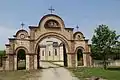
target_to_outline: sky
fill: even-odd
[[[120,34],[120,0],[0,0],[0,50],[5,49],[5,44],[8,43],[8,38],[13,36],[20,28],[21,30],[21,24],[22,22],[25,24],[24,29],[29,30],[28,26],[33,25],[38,25],[39,22],[41,18],[45,15],[50,13],[49,9],[51,5],[55,10],[54,13],[55,14],[61,17],[64,21],[66,27],[76,28],[73,30],[77,31],[76,27],[78,24],[79,28],[79,32],[80,30],[88,40],[89,38],[89,42],[91,42],[91,39],[93,35],[94,31],[95,28],[99,26],[97,25],[103,24],[108,25],[111,30],[116,30],[116,34]]]

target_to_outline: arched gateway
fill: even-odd
[[[21,68],[24,69],[28,70],[32,69],[36,69],[40,67],[43,67],[45,62],[51,62],[55,64],[57,64],[68,67],[88,66],[91,66],[91,58],[90,53],[91,55],[90,46],[82,33],[78,31],[79,32],[73,32],[73,28],[65,28],[64,21],[58,16],[53,14],[50,14],[43,16],[42,19],[41,19],[38,26],[29,26],[30,31],[28,32],[25,30],[23,29],[19,30],[13,37],[15,38],[9,38],[9,44],[6,44],[6,60],[4,64],[4,69],[7,70],[17,70],[22,67],[20,66],[21,64],[25,65]]]

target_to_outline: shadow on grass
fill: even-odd
[[[115,67],[111,68],[107,68],[107,70],[116,71],[120,71],[120,67]]]

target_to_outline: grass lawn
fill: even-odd
[[[79,78],[81,80],[87,80],[84,78],[89,78],[93,76],[103,78],[109,80],[120,80],[120,67],[118,68],[109,68],[106,70],[105,70],[102,68],[86,68],[81,67],[77,68],[73,68],[75,69],[71,68],[69,70],[73,72],[75,76]]]
[[[37,80],[42,76],[40,74],[41,70],[35,70],[29,71],[23,70],[19,70],[17,71],[1,71],[0,74],[0,80]]]

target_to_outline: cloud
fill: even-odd
[[[7,27],[3,26],[0,26],[0,50],[6,49],[5,48],[5,44],[8,43],[8,38],[13,36],[17,30],[14,28]]]

